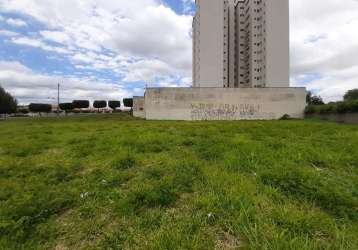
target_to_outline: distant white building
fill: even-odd
[[[289,0],[196,0],[197,10],[193,20],[193,87],[222,87],[229,88],[252,87],[289,87]]]

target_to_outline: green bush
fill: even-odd
[[[114,100],[110,101],[109,100],[108,105],[111,109],[113,109],[114,112],[117,108],[120,108],[121,104],[121,102],[119,101],[112,101]]]
[[[311,105],[307,106],[305,110],[305,114],[334,114],[339,113],[337,114],[353,113],[358,112],[358,100],[354,100],[356,101],[350,101],[333,103],[322,105]]]
[[[287,114],[283,115],[280,119],[281,120],[291,120],[292,118]]]
[[[125,98],[124,100],[123,98],[123,103],[125,107],[127,107],[132,108],[133,106],[133,99],[131,98]]]
[[[29,106],[29,110],[34,113],[47,113],[51,112],[52,108],[53,107],[49,104],[32,103]]]
[[[93,107],[99,109],[108,107],[107,106],[107,101],[103,100],[96,100],[95,102],[94,100]]]
[[[349,90],[344,96],[344,100],[347,101],[351,101],[358,100],[358,89],[352,89],[354,90]]]
[[[337,113],[348,113],[349,111],[349,104],[346,102],[341,102],[337,104]]]
[[[89,102],[88,100],[74,100],[73,103],[74,108],[79,109],[84,109],[89,108],[90,103]]]
[[[59,106],[61,110],[68,112],[73,110],[74,108],[73,103],[60,103]]]
[[[351,109],[350,107],[351,112],[358,112],[358,100],[354,100],[356,101],[352,101],[351,104]]]
[[[305,110],[305,114],[312,114],[317,113],[318,107],[313,105],[310,105],[306,107]]]
[[[326,114],[335,113],[336,111],[336,105],[334,104],[326,104],[328,105],[324,105],[318,106],[318,110],[320,114]]]

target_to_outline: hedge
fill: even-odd
[[[71,103],[73,103],[74,108],[79,109],[84,109],[89,108],[90,104],[91,103],[87,100],[75,100]]]
[[[323,105],[310,105],[306,107],[305,112],[307,114],[335,114],[354,113],[358,112],[358,100],[354,100],[356,101],[349,101],[343,102],[331,103]]]
[[[108,107],[107,106],[107,101],[101,100],[96,100],[95,102],[94,100],[93,107],[99,109]]]
[[[116,110],[116,109],[121,107],[121,103],[120,101],[116,101],[112,100],[108,102],[108,105],[111,109]]]
[[[29,106],[29,110],[34,113],[46,113],[51,112],[52,108],[53,107],[49,104],[32,103]]]
[[[67,111],[65,112],[70,111],[74,109],[74,107],[73,103],[60,103],[59,108],[60,106],[60,109],[65,111]]]
[[[132,108],[133,106],[133,98],[125,98],[124,100],[123,98],[123,103],[125,107],[129,107]]]

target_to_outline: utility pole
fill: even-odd
[[[59,104],[60,106],[60,85],[58,82],[57,100],[58,107],[57,108],[57,114],[59,117],[60,108]]]

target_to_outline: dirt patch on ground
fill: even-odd
[[[239,238],[227,232],[223,233],[222,234],[217,242],[216,247],[216,249],[225,250],[230,250],[239,249],[242,247],[242,243]]]
[[[69,248],[65,246],[61,243],[57,244],[59,245],[55,245],[57,246],[53,249],[56,250],[68,250]]]

